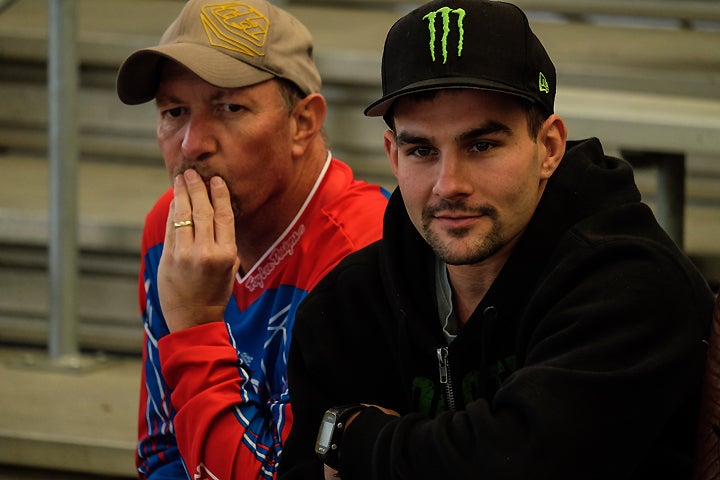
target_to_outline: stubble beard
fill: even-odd
[[[441,210],[441,207],[426,208],[423,214],[423,236],[438,257],[448,264],[453,265],[469,265],[479,263],[489,258],[502,249],[506,242],[503,238],[497,212],[491,205],[476,208],[460,207],[458,210],[480,214],[490,219],[492,225],[490,231],[480,237],[473,238],[471,229],[466,227],[448,229],[444,231],[445,237],[449,235],[450,239],[443,239],[439,233],[431,228],[433,217],[433,212]]]

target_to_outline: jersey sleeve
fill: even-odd
[[[143,238],[141,271],[139,277],[139,299],[144,329],[143,364],[141,379],[140,409],[138,417],[138,445],[136,460],[139,477],[152,480],[186,478],[211,479],[269,479],[274,477],[278,457],[282,448],[282,440],[289,430],[287,391],[286,383],[276,390],[281,394],[271,395],[254,378],[251,368],[240,359],[227,323],[217,322],[170,334],[161,310],[156,281],[170,196],[166,194],[147,217]]]
[[[251,478],[268,479],[274,476],[283,438],[287,435],[290,423],[287,418],[287,393],[268,397],[254,384],[251,370],[238,359],[236,349],[229,343],[226,323],[214,322],[178,332],[159,340],[163,371],[172,390],[172,403],[176,406],[175,425],[177,442],[191,478]]]
[[[165,220],[172,195],[170,189],[158,201],[146,218],[141,247],[141,265],[138,281],[138,296],[144,331],[143,341],[140,395],[138,419],[138,444],[136,452],[136,462],[139,478],[148,479],[185,478],[187,474],[176,443],[173,419],[175,414],[170,398],[170,390],[162,373],[159,357],[158,340],[169,333],[161,312],[156,282],[158,266],[162,250]]]
[[[140,412],[139,471],[142,478],[156,479],[171,478],[228,479],[273,479],[284,439],[289,432],[291,421],[285,376],[281,380],[284,384],[274,396],[256,380],[251,368],[240,359],[227,322],[214,322],[170,334],[162,334],[166,324],[157,313],[146,321],[146,338],[143,377],[143,407]],[[155,326],[159,323],[161,335],[157,337]],[[278,353],[284,357],[284,350]]]

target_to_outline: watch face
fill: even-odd
[[[323,455],[330,449],[332,437],[336,422],[338,416],[333,412],[326,412],[323,418],[318,434],[316,445],[316,452]]]

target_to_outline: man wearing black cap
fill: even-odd
[[[408,479],[548,479],[689,478],[712,295],[705,280],[657,224],[650,209],[642,203],[628,163],[605,155],[598,139],[566,142],[566,125],[554,111],[556,76],[552,62],[520,9],[504,2],[473,0],[441,0],[428,3],[401,18],[388,33],[382,63],[383,97],[366,109],[367,116],[383,116],[389,127],[384,137],[385,150],[398,184],[385,213],[383,240],[347,257],[311,292],[299,309],[290,352],[289,379],[295,424],[285,445],[281,479],[331,478],[337,473],[345,480]]]
[[[310,33],[295,17],[263,0],[224,2],[189,0],[158,44],[132,53],[119,69],[117,88],[122,102],[136,104],[154,100],[157,108],[157,141],[174,188],[168,189],[147,215],[143,236],[139,293],[145,333],[136,466],[141,479],[269,479],[275,476],[283,444],[293,420],[287,393],[286,365],[291,332],[297,306],[311,288],[347,254],[381,237],[381,218],[388,199],[380,188],[355,179],[349,167],[331,156],[321,131],[326,111]]]

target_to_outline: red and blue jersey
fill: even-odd
[[[283,442],[290,430],[292,419],[287,386],[287,359],[295,313],[299,304],[316,283],[346,255],[380,238],[382,231],[382,219],[388,195],[384,189],[354,179],[350,167],[333,158],[328,161],[313,190],[293,221],[261,259],[245,274],[236,278],[233,293],[225,312],[225,321],[206,324],[169,334],[160,306],[157,289],[157,269],[161,257],[172,188],[161,197],[146,218],[142,247],[142,263],[139,278],[139,301],[145,328],[137,458],[138,471],[141,478],[244,479],[269,479],[275,476]]]

